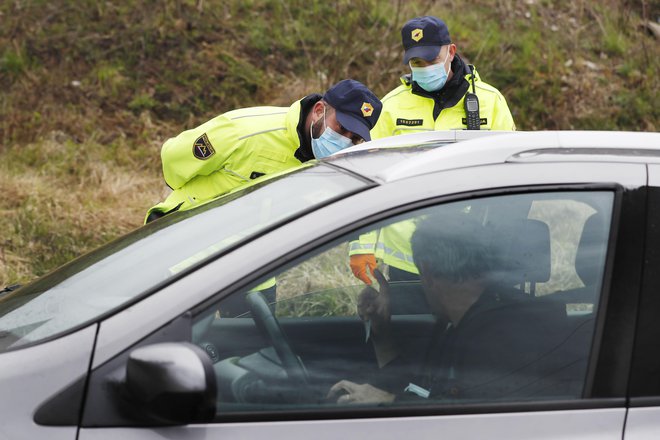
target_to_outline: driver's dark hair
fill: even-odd
[[[492,270],[494,255],[489,242],[489,235],[481,223],[468,213],[447,210],[446,212],[435,213],[424,216],[417,222],[411,241],[414,262],[420,271],[424,270],[428,272],[421,274],[444,278],[454,282],[458,282],[473,278],[488,277]]]

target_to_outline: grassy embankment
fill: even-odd
[[[0,5],[0,263],[0,285],[23,283],[141,224],[145,210],[166,195],[159,168],[159,147],[166,138],[222,112],[237,107],[265,104],[286,105],[308,93],[321,90],[340,79],[350,77],[363,81],[381,96],[397,85],[397,77],[406,70],[400,63],[399,27],[411,16],[431,13],[445,18],[461,53],[477,66],[483,79],[499,88],[507,98],[520,130],[551,129],[659,130],[659,42],[643,24],[660,16],[657,4],[643,1],[474,0],[470,5],[449,1],[349,1],[292,0],[163,1],[129,0],[115,3],[87,0],[77,2],[32,0],[24,2],[5,2]]]

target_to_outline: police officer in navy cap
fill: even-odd
[[[311,94],[295,102],[289,107],[254,107],[235,110],[222,114],[195,128],[183,132],[163,143],[161,157],[165,182],[173,190],[166,199],[149,210],[144,222],[148,222],[174,211],[187,209],[248,183],[261,176],[289,169],[309,160],[322,158],[348,147],[371,139],[370,131],[375,125],[381,113],[382,103],[363,83],[347,78],[328,88],[324,95]]]
[[[464,62],[457,52],[457,47],[452,41],[447,24],[442,20],[433,16],[424,16],[414,18],[405,23],[401,30],[402,45],[404,50],[403,63],[409,66],[411,72],[401,77],[401,84],[383,98],[383,114],[372,133],[373,139],[412,132],[455,129],[515,130],[514,121],[505,99],[496,88],[482,81],[475,67]],[[477,95],[479,119],[476,127],[468,127],[465,98],[469,94]]]
[[[349,146],[371,140],[370,131],[374,126],[382,110],[382,104],[374,94],[358,81],[348,79],[339,82],[327,91],[320,102],[312,109],[318,113],[319,109],[323,108],[323,118],[319,118],[312,122],[310,131],[312,151],[316,158],[325,157]]]
[[[504,97],[496,88],[482,81],[475,67],[466,63],[458,54],[456,46],[452,41],[448,27],[444,21],[434,16],[424,16],[411,19],[402,27],[403,63],[409,66],[411,73],[402,76],[400,85],[383,98],[383,111],[371,134],[373,139],[402,134],[436,130],[515,130],[515,123]],[[418,269],[413,262],[409,239],[414,229],[414,224],[405,223],[362,236],[350,245],[350,265],[355,276],[370,285],[372,281],[369,275],[380,261],[389,267],[390,280],[417,280]]]

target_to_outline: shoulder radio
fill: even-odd
[[[466,94],[464,100],[467,130],[480,130],[481,123],[479,109],[479,100],[476,94],[475,82],[474,67],[470,64],[471,74],[472,91]]]

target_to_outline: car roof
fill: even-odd
[[[387,182],[423,174],[445,170],[511,162],[619,162],[660,163],[660,133],[605,131],[533,131],[503,132],[487,131],[471,133],[467,131],[438,131],[384,138],[347,149],[324,160],[378,182]]]
[[[335,154],[343,154],[369,150],[376,148],[391,148],[429,143],[452,143],[494,135],[510,133],[506,131],[474,130],[446,130],[442,131],[425,131],[416,133],[377,139],[350,147]]]

